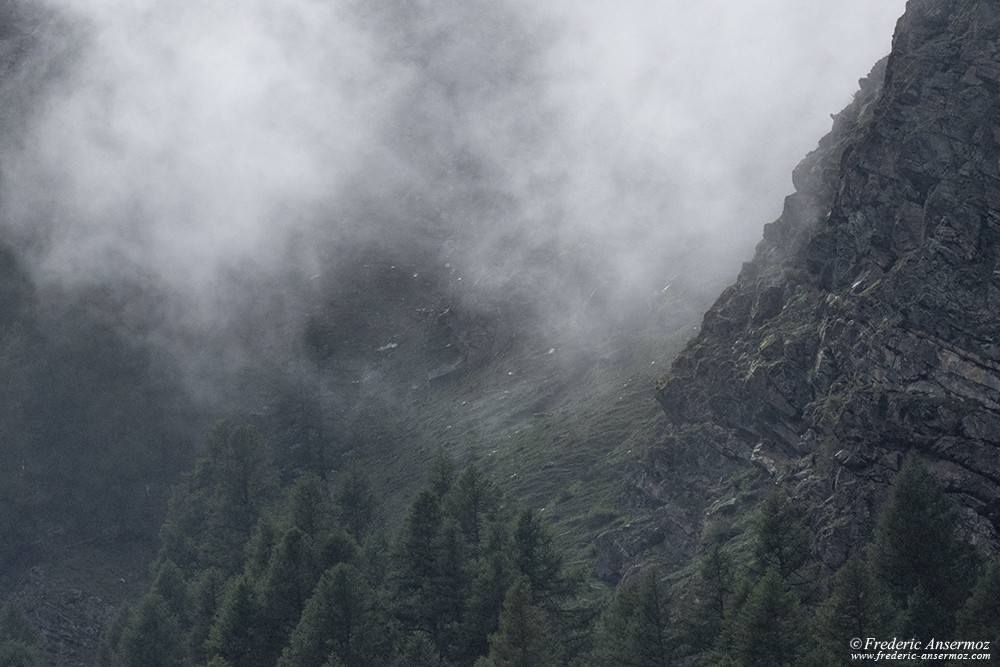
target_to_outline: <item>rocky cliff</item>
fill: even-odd
[[[670,421],[661,445],[650,450],[632,481],[637,494],[656,505],[683,505],[674,477],[682,460],[694,486],[685,493],[719,494],[718,475],[752,465],[792,484],[811,504],[818,551],[832,565],[843,561],[853,544],[869,536],[876,510],[903,457],[912,452],[922,457],[963,509],[976,540],[993,551],[1000,545],[1000,56],[1000,3],[970,0],[911,0],[897,25],[892,51],[863,81],[851,105],[834,117],[833,129],[793,172],[794,193],[787,198],[781,218],[766,226],[754,257],[706,314],[700,331],[657,384],[656,395]]]

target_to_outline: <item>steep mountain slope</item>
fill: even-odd
[[[791,483],[799,496],[810,501],[818,551],[829,564],[838,566],[873,527],[873,516],[904,457],[915,454],[926,460],[943,487],[960,502],[977,542],[991,551],[1000,546],[1000,197],[1000,55],[997,42],[1000,8],[992,2],[913,0],[897,26],[891,55],[873,69],[850,106],[835,117],[833,130],[793,173],[796,192],[787,198],[781,218],[766,227],[755,256],[704,317],[702,329],[657,383],[656,395],[672,425],[663,442],[649,451],[632,482],[641,495],[660,509],[683,506],[683,495],[708,494],[695,509],[715,511],[737,502],[732,487],[718,484],[719,475],[749,467],[766,471],[766,477]],[[681,543],[698,538],[675,531]]]

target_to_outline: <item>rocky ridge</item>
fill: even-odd
[[[766,226],[754,257],[704,316],[702,328],[657,384],[656,395],[670,421],[659,444],[648,452],[631,479],[636,496],[661,512],[672,504],[705,512],[719,511],[731,490],[718,479],[744,467],[759,468],[769,477],[789,483],[809,505],[818,554],[831,565],[840,565],[856,543],[870,535],[876,511],[903,457],[916,452],[961,505],[976,543],[993,552],[1000,546],[1000,56],[1000,4],[974,0],[911,0],[897,26],[891,54],[873,68],[850,105],[834,118],[833,129],[793,172],[794,190],[778,220]],[[697,538],[666,528],[677,548],[693,552]],[[620,551],[628,541],[625,531],[615,540]]]

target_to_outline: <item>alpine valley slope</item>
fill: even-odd
[[[852,104],[834,118],[833,129],[793,172],[796,192],[787,198],[780,218],[766,226],[755,255],[705,315],[701,330],[657,383],[656,395],[671,423],[661,442],[646,453],[630,478],[636,496],[650,507],[650,519],[604,537],[604,560],[617,568],[649,555],[648,544],[662,541],[696,553],[700,530],[722,515],[737,517],[749,508],[730,475],[756,477],[763,488],[782,481],[809,507],[815,550],[829,566],[838,567],[873,530],[876,513],[904,457],[917,455],[961,507],[974,540],[989,553],[1000,548],[1000,120],[1000,4],[971,0],[912,0],[897,25],[892,51],[864,80]]]

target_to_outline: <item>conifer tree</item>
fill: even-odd
[[[506,595],[497,633],[490,636],[490,650],[488,656],[476,661],[476,667],[548,667],[558,663],[558,643],[554,641],[550,633],[548,620],[544,611],[534,604],[530,582],[524,576],[518,577]]]
[[[166,605],[168,610],[178,621],[182,629],[186,631],[190,624],[191,618],[190,614],[191,602],[187,584],[181,571],[171,560],[167,559],[160,562],[155,578],[150,590],[161,598]]]
[[[190,586],[189,585],[191,628],[189,634],[189,644],[191,657],[196,664],[203,664],[206,659],[206,644],[218,609],[225,593],[225,581],[220,569],[210,567],[200,571]]]
[[[263,512],[259,518],[255,529],[244,549],[244,573],[253,580],[259,580],[264,577],[270,562],[273,550],[281,537],[282,531],[273,512],[268,510]]]
[[[349,564],[341,563],[324,573],[291,636],[289,644],[277,664],[282,667],[321,667],[333,654],[341,665],[379,665],[388,664],[390,654],[389,645],[390,633],[384,617],[379,611],[374,595],[357,569]]]
[[[264,659],[263,645],[267,637],[265,630],[266,618],[253,583],[244,574],[235,578],[223,598],[210,631],[207,646],[209,656],[219,656],[225,660],[233,667],[261,667],[268,664]]]
[[[791,583],[798,583],[796,576],[810,558],[809,535],[800,512],[784,487],[780,487],[763,502],[753,523],[753,551],[757,573],[761,574],[770,569],[775,571],[783,578]]]
[[[471,661],[489,651],[488,637],[499,629],[499,618],[507,592],[512,584],[515,576],[515,570],[511,556],[511,538],[509,523],[498,519],[491,522],[485,530],[487,536],[477,568],[459,630],[461,651],[457,659]]]
[[[695,600],[687,616],[687,638],[694,651],[703,651],[711,648],[722,631],[724,620],[729,612],[736,584],[736,574],[731,555],[720,544],[714,544],[698,563],[698,571],[694,589]]]
[[[0,642],[11,641],[19,641],[32,646],[41,644],[42,638],[41,634],[25,613],[19,604],[12,599],[8,599],[0,609]]]
[[[268,569],[260,588],[260,598],[267,631],[262,640],[262,653],[269,663],[273,663],[281,653],[290,633],[298,622],[313,589],[321,573],[318,569],[317,557],[310,537],[296,525],[292,525],[284,534],[272,554]]]
[[[428,484],[430,488],[439,498],[443,498],[447,494],[455,480],[456,476],[456,467],[454,461],[442,447],[439,447],[432,458],[428,478]]]
[[[277,474],[271,462],[267,444],[257,430],[249,426],[236,426],[222,421],[211,429],[206,439],[206,452],[196,463],[193,471],[184,476],[171,495],[167,517],[161,529],[162,556],[171,559],[184,571],[190,574],[205,566],[215,566],[230,574],[239,569],[245,548],[261,513],[273,502],[277,493]]]
[[[333,530],[336,525],[336,519],[333,501],[326,483],[317,474],[307,473],[298,478],[289,493],[287,504],[288,523],[299,528],[302,532],[318,542],[322,540],[324,535]]]
[[[873,574],[867,562],[856,556],[849,559],[835,575],[831,594],[822,604],[816,620],[816,634],[833,654],[843,650],[844,638],[891,636],[893,629],[896,613],[889,594]]]
[[[562,555],[553,547],[551,534],[536,512],[530,509],[524,509],[518,515],[513,534],[513,562],[518,572],[526,578],[535,601],[543,600],[550,604],[554,603],[555,599],[569,593],[568,582],[562,577]]]
[[[978,579],[970,596],[961,609],[958,615],[957,636],[963,637],[978,641],[983,640],[991,642],[991,651],[992,657],[1000,656],[1000,560],[993,560],[988,565]]]
[[[414,632],[409,635],[404,643],[398,663],[399,667],[438,667],[441,663],[441,659],[433,644],[424,633]]]
[[[127,605],[122,605],[114,615],[99,644],[95,661],[95,667],[113,667],[115,656],[119,650],[122,639],[132,622],[132,609]]]
[[[20,640],[9,640],[0,642],[0,667],[45,667],[45,662],[39,649],[35,646],[26,643]]]
[[[640,579],[623,585],[602,617],[600,640],[597,652],[601,664],[625,665],[639,667],[664,667],[672,663],[675,650],[675,641],[670,624],[670,596],[666,587],[655,570],[651,570]]]
[[[750,667],[783,667],[796,665],[804,648],[805,636],[799,604],[795,594],[777,570],[769,569],[752,590],[739,612],[733,628],[733,652],[742,665]]]
[[[158,593],[151,591],[143,597],[128,627],[122,635],[112,658],[112,665],[146,665],[150,667],[165,667],[186,665],[188,661],[186,638],[176,616],[172,614],[168,605]]]
[[[42,655],[41,647],[42,643],[42,635],[32,623],[23,610],[13,599],[8,599],[0,610],[0,666],[21,667],[41,667],[45,664]]]
[[[417,495],[410,507],[400,536],[394,549],[394,575],[396,600],[402,620],[409,630],[420,630],[428,634],[437,646],[439,630],[434,612],[435,602],[432,598],[433,583],[438,574],[440,563],[440,538],[442,519],[439,496],[430,488],[423,488]]]
[[[911,456],[903,465],[893,484],[889,498],[881,512],[874,537],[872,552],[873,569],[880,580],[884,582],[898,604],[908,609],[907,617],[911,626],[932,627],[937,635],[951,631],[957,610],[967,597],[972,583],[974,568],[974,553],[959,531],[961,524],[956,506],[944,493],[916,457]]]
[[[379,516],[380,508],[371,483],[360,466],[356,461],[351,461],[339,483],[335,495],[335,502],[338,509],[341,523],[350,535],[359,542],[363,541],[374,529]]]
[[[465,468],[455,481],[445,499],[446,512],[457,521],[467,542],[471,547],[473,558],[478,559],[480,551],[480,546],[485,537],[486,525],[497,517],[500,511],[500,492],[496,484],[480,471],[478,467],[473,464]]]

